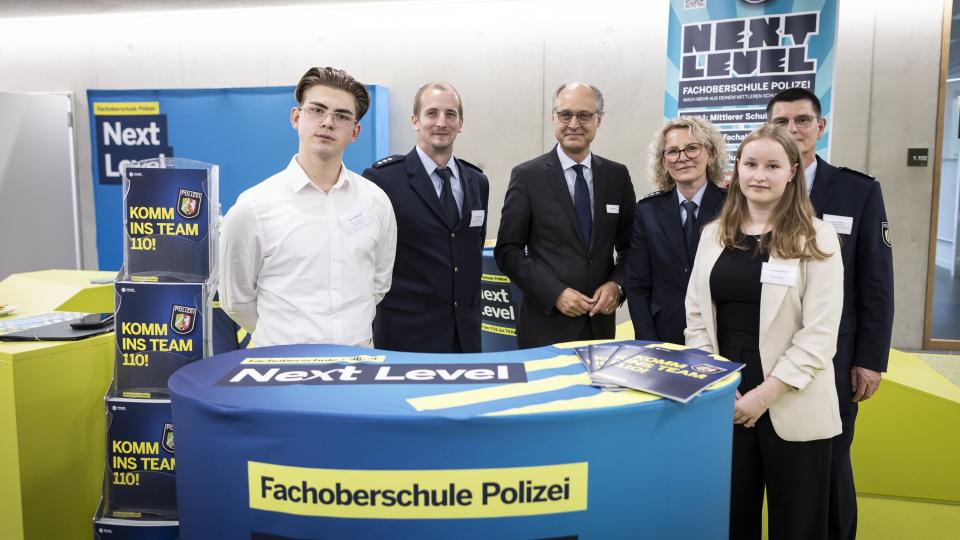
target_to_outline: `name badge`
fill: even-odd
[[[798,266],[785,265],[770,263],[762,263],[761,278],[760,279],[761,283],[765,283],[788,286],[792,287],[796,286],[798,275]]]
[[[470,222],[469,227],[477,227],[482,225],[484,221],[485,215],[485,210],[471,210],[471,218]]]
[[[832,225],[836,229],[837,233],[849,235],[852,231],[853,222],[853,218],[848,216],[843,216],[824,214],[823,217],[823,221]]]
[[[352,213],[340,217],[339,221],[342,227],[347,233],[351,234],[364,227],[368,222],[366,210],[360,210],[362,211]]]
[[[608,214],[619,214],[620,206],[621,205],[611,204],[607,204],[606,206],[606,210]]]

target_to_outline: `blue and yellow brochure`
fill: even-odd
[[[593,384],[600,386],[615,385],[651,393],[682,403],[687,403],[711,384],[739,371],[745,364],[731,362],[698,349],[689,349],[671,345],[667,347],[638,342],[621,345],[606,363],[590,373]]]
[[[217,248],[210,233],[211,220],[215,218],[216,206],[211,207],[210,172],[204,169],[138,167],[125,167],[124,218],[125,237],[124,252],[124,280],[132,281],[169,282],[203,282],[210,278],[212,253]]]

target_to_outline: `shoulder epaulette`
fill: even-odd
[[[670,191],[655,191],[650,193],[649,193],[641,197],[638,202],[654,198],[670,193]]]
[[[401,154],[395,154],[382,159],[378,161],[373,164],[373,168],[379,169],[390,164],[397,163],[403,161],[405,156]]]
[[[456,158],[458,162],[468,166],[468,167],[472,168],[478,172],[483,173],[483,170],[479,167],[467,161],[460,158]]]
[[[839,169],[845,172],[848,172],[870,180],[875,180],[875,177],[872,176],[860,171],[846,167],[840,166]]]

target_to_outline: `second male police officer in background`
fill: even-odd
[[[796,141],[802,156],[810,197],[818,217],[834,225],[840,235],[844,275],[844,303],[834,364],[843,432],[833,439],[828,531],[829,538],[851,539],[855,537],[857,509],[850,454],[858,403],[871,397],[880,384],[881,372],[886,370],[890,345],[894,309],[893,296],[893,266],[888,224],[880,186],[873,178],[853,170],[834,167],[816,155],[816,143],[823,135],[826,122],[822,117],[819,99],[807,90],[796,88],[779,92],[767,106],[767,122],[785,127]]]
[[[489,188],[488,180],[479,168],[453,156],[454,142],[463,125],[462,101],[456,89],[448,83],[430,83],[420,88],[414,98],[412,124],[417,133],[417,144],[408,154],[391,156],[377,162],[362,173],[386,192],[394,207],[398,228],[397,252],[393,270],[392,287],[378,307],[374,325],[374,343],[377,348],[402,351],[443,353],[480,351],[480,280]]]
[[[519,347],[526,348],[573,340],[611,338],[615,335],[615,312],[623,297],[624,265],[622,259],[629,245],[635,202],[634,190],[626,166],[590,153],[590,146],[603,117],[603,96],[596,87],[580,83],[562,85],[555,94],[552,115],[558,145],[545,154],[513,168],[505,199],[495,251],[497,265],[524,292],[518,322],[517,338]]]

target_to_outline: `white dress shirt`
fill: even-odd
[[[397,225],[392,205],[384,192],[370,181],[350,171],[343,164],[336,184],[326,194],[312,183],[294,156],[287,168],[241,194],[225,218],[220,236],[219,279],[218,289],[221,306],[228,315],[253,334],[254,346],[309,343],[329,343],[364,346],[372,346],[372,326],[376,305],[390,288],[396,245]]]
[[[804,170],[805,178],[807,183],[807,187],[808,195],[812,190],[813,184],[815,179],[817,168],[818,161],[814,159],[810,166],[806,167]]]
[[[558,144],[556,149],[564,174],[571,199],[575,201],[575,192],[576,172],[572,167],[578,163],[564,153]],[[583,165],[582,173],[586,181],[589,194],[591,211],[593,214],[594,204],[594,190],[592,174],[592,153],[588,153],[586,157],[579,164]]]

